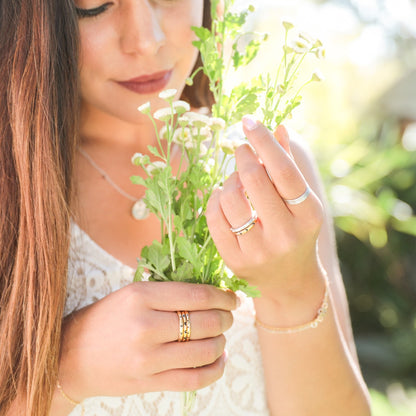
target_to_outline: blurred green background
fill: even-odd
[[[284,17],[296,24],[296,28],[320,39],[326,47],[325,61],[310,60],[302,70],[309,75],[317,66],[326,77],[325,83],[310,85],[305,93],[302,106],[294,111],[293,118],[287,124],[299,131],[310,144],[317,158],[326,186],[330,205],[335,219],[339,256],[348,295],[353,326],[361,365],[366,381],[371,389],[375,416],[416,415],[416,219],[415,215],[416,197],[416,2],[412,0],[239,0],[235,3],[256,5],[256,12],[249,24],[256,30],[271,33],[269,40],[262,48],[260,55],[242,76],[255,75],[267,68],[272,72],[280,60],[283,37],[281,22]]]

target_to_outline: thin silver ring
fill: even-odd
[[[307,186],[305,192],[301,195],[298,197],[294,199],[284,199],[285,202],[289,205],[296,205],[301,203],[306,200],[311,192],[311,190],[309,186]]]
[[[238,235],[242,235],[249,231],[255,224],[257,221],[258,217],[256,211],[252,211],[252,216],[246,223],[239,227],[235,228],[231,227],[230,229],[234,234]]]

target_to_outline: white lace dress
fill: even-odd
[[[254,311],[251,299],[244,299],[239,309],[234,312],[234,323],[231,329],[225,332],[229,356],[223,377],[212,385],[198,391],[192,415],[205,416],[267,416],[269,413],[267,409],[261,355],[256,330],[254,326]],[[134,273],[132,268],[123,264],[101,248],[83,231],[73,222],[71,228],[71,246],[69,262],[67,300],[66,298],[65,315],[92,303],[132,282]],[[94,397],[86,399],[71,412],[69,416],[181,416],[181,408],[182,393],[172,392],[157,392],[121,397]]]

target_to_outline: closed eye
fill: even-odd
[[[88,9],[76,8],[76,12],[79,18],[85,18],[98,16],[100,14],[106,11],[111,5],[109,2],[95,8]]]

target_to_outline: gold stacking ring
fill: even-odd
[[[190,315],[189,311],[177,311],[177,313],[179,320],[179,331],[178,342],[185,342],[190,341],[191,334],[191,330]]]

